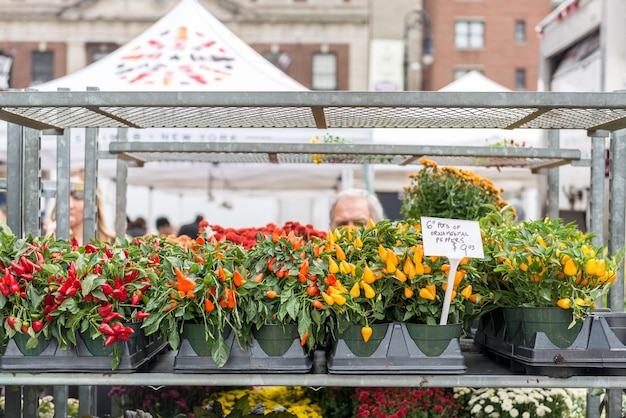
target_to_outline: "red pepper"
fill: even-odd
[[[139,301],[140,302],[142,295],[141,291],[137,291],[131,298],[131,304],[134,305],[138,305]]]
[[[77,277],[77,273],[76,266],[74,262],[75,261],[71,261],[69,265],[67,270],[68,272],[68,278],[72,280],[72,281],[76,279]]]
[[[74,296],[77,292],[77,288],[75,286],[71,286],[66,290],[65,295],[70,297]]]
[[[113,289],[111,285],[107,283],[103,283],[101,286],[104,295],[108,297],[113,291]]]
[[[18,275],[21,275],[26,272],[25,271],[24,267],[20,264],[16,263],[15,261],[11,261],[10,264],[11,269]]]
[[[42,330],[44,325],[41,321],[36,320],[36,321],[33,322],[32,327],[35,332],[38,332]]]
[[[124,333],[128,335],[131,335],[135,333],[134,329],[131,327],[128,326],[124,327]]]
[[[29,330],[29,328],[28,323],[23,323],[23,325],[21,327],[22,332],[26,334],[28,334]]]
[[[115,335],[108,335],[105,340],[104,345],[107,346],[111,345],[116,342],[117,338]]]
[[[37,262],[40,264],[44,264],[45,262],[43,255],[39,252],[34,253],[36,254]]]
[[[122,288],[114,289],[112,293],[113,298],[114,298],[119,301],[124,302],[127,300],[127,292],[125,288],[121,287]]]
[[[92,272],[97,275],[101,275],[103,271],[101,265],[98,264],[93,267]]]
[[[144,319],[150,316],[150,313],[145,312],[141,311],[137,311],[135,317],[140,320]]]
[[[130,340],[129,336],[125,334],[121,334],[117,335],[117,337],[120,341],[129,342]]]
[[[110,247],[107,245],[105,245],[105,252],[106,256],[110,259],[114,257],[114,254]]]
[[[124,332],[124,326],[120,323],[118,322],[111,326],[112,329],[116,335],[120,334]]]
[[[111,312],[110,314],[103,318],[103,321],[107,323],[112,321],[116,319],[122,319],[124,318],[120,313],[116,312]]]
[[[9,317],[8,319],[7,317],[7,323],[11,329],[16,330],[15,326],[16,324],[17,318],[13,317]]]
[[[85,249],[85,253],[92,254],[90,253],[95,253],[99,251],[97,247],[90,242],[84,247]]]
[[[9,289],[2,283],[0,283],[0,293],[5,297],[9,295]]]
[[[115,333],[111,326],[106,323],[102,323],[98,328],[98,330],[102,333],[106,335],[115,335]]]
[[[113,305],[109,304],[101,307],[98,309],[98,314],[103,318],[107,316],[112,313],[113,309]]]

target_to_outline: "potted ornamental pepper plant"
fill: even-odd
[[[544,331],[555,345],[564,348],[570,345],[579,333],[583,322],[596,308],[598,300],[604,297],[615,280],[623,259],[623,248],[610,256],[607,249],[593,244],[593,234],[584,234],[575,223],[566,223],[561,219],[541,219],[518,222],[507,211],[495,211],[481,221],[484,237],[485,259],[481,261],[483,275],[476,285],[483,295],[487,305],[504,308],[505,319],[510,316],[509,340],[520,328],[524,334],[524,343],[528,344],[534,332]],[[517,320],[512,318],[521,315]]]
[[[0,234],[2,245],[0,257],[4,272],[0,285],[0,304],[2,308],[4,336],[13,338],[24,355],[40,355],[53,339],[62,351],[75,347],[79,338],[86,344],[92,355],[112,355],[111,369],[117,369],[122,353],[120,343],[130,342],[146,315],[142,310],[142,292],[148,289],[155,276],[154,268],[156,263],[148,257],[144,257],[144,250],[138,241],[132,243],[127,241],[111,244],[93,240],[83,246],[78,246],[75,240],[56,240],[52,236],[17,239],[6,227]]]
[[[165,237],[160,237],[160,272],[158,281],[150,288],[145,310],[149,315],[143,326],[147,335],[157,333],[167,340],[172,348],[178,349],[183,338],[188,341],[197,355],[211,357],[217,369],[223,367],[229,359],[231,346],[226,340],[233,334],[236,342],[243,346],[250,345],[249,335],[243,331],[245,328],[238,298],[244,282],[244,264],[246,255],[243,247],[225,241],[219,242],[213,239],[206,240],[202,235],[182,245]]]
[[[298,235],[292,230],[288,233],[275,229],[272,234],[259,234],[256,245],[247,251],[246,273],[251,277],[244,285],[246,292],[243,298],[242,305],[249,331],[256,337],[266,353],[279,356],[288,350],[295,338],[299,340],[302,347],[310,354],[317,346],[325,344],[327,312],[323,309],[320,289],[318,287],[318,278],[324,273],[314,261],[319,255],[324,242],[314,234]],[[278,343],[278,338],[282,340],[282,344]],[[270,344],[276,348],[270,350]]]
[[[363,342],[362,355],[368,355],[372,353],[385,335],[390,323],[397,322],[409,325],[438,325],[441,318],[449,268],[446,258],[424,256],[420,224],[416,221],[411,223],[399,221],[382,220],[375,224],[371,222],[364,226],[338,228],[328,234],[324,250],[317,262],[325,273],[317,280],[327,309],[332,312],[333,338],[347,338],[355,344]],[[470,320],[471,307],[481,296],[473,292],[471,282],[477,275],[469,263],[463,262],[456,274],[449,311],[454,337],[444,337],[446,347],[452,338],[458,338],[462,334],[463,324]],[[422,345],[419,338],[415,338],[417,345]],[[422,346],[422,351],[429,351]]]

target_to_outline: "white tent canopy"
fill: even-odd
[[[239,38],[195,0],[182,0],[170,12],[137,37],[102,59],[74,73],[33,87],[42,91],[53,91],[61,88],[82,91],[92,87],[103,91],[224,91],[240,92],[263,91],[306,91],[305,87],[282,72]],[[214,178],[213,187],[257,190],[263,188],[278,190],[285,189],[328,189],[335,186],[337,177],[341,175],[341,168],[326,169],[298,166],[269,167],[260,165],[254,166],[214,165],[198,163],[168,163],[152,162],[141,168],[130,168],[128,174],[128,183],[159,188],[172,187],[177,189],[181,187],[206,189],[209,177]],[[326,131],[288,128],[259,130],[251,129],[131,129],[127,132],[129,141],[140,141],[290,142],[305,143],[317,135],[323,136]],[[54,138],[42,143],[42,167],[54,170],[56,145]],[[77,129],[72,136],[72,165],[80,164],[83,160],[83,131]],[[117,130],[102,128],[99,135],[99,147],[104,150],[109,142],[117,139]],[[353,142],[370,142],[371,130],[344,130]],[[115,177],[115,165],[103,159],[100,164],[99,176],[111,178]],[[337,131],[327,131],[338,136]]]
[[[289,77],[240,39],[195,0],[181,0],[170,12],[137,37],[104,58],[76,72],[32,88],[44,91],[63,89],[82,91],[91,88],[122,93],[129,91],[227,91],[237,92],[268,91],[306,91],[305,87]],[[359,169],[351,167],[292,164],[269,165],[259,164],[226,164],[167,162],[151,162],[142,167],[128,167],[127,183],[132,186],[146,186],[148,194],[129,189],[128,211],[131,216],[142,215],[153,225],[153,218],[161,214],[169,215],[175,224],[193,219],[196,213],[208,213],[209,203],[233,200],[232,194],[260,195],[264,189],[271,190],[274,197],[288,190],[324,198],[326,202],[346,170]],[[307,143],[315,136],[323,136],[327,133],[342,136],[342,130],[290,129],[207,129],[128,129],[128,139],[134,141],[157,141],[280,142]],[[302,213],[313,213],[297,220],[278,203],[272,202],[273,212],[280,212],[280,217],[271,219],[278,223],[290,219],[313,223],[325,228],[327,224],[327,208],[317,209],[305,199],[292,199],[308,206]],[[196,203],[186,200],[185,211],[160,210],[149,202],[136,202],[132,200],[162,201],[175,194],[201,195],[203,200]],[[45,136],[42,142],[41,167],[54,173],[56,165],[56,138]],[[76,129],[71,134],[71,165],[81,165],[84,160],[84,130]],[[103,183],[117,174],[114,159],[100,159],[98,175]],[[356,142],[371,142],[371,129],[351,129],[343,131],[346,139]],[[104,128],[99,130],[99,148],[104,151],[110,141],[117,139],[117,130]],[[212,198],[218,190],[227,193],[226,197]]]

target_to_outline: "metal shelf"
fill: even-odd
[[[347,387],[374,386],[404,387],[409,386],[432,387],[480,387],[587,388],[591,387],[614,388],[626,388],[626,376],[603,375],[593,376],[575,376],[564,378],[535,375],[515,374],[505,367],[496,363],[493,358],[477,353],[465,353],[464,357],[468,369],[466,374],[431,375],[391,373],[387,374],[363,374],[266,373],[173,373],[172,368],[175,352],[169,351],[158,358],[147,370],[134,373],[19,373],[0,373],[0,385],[135,385],[142,386],[149,382],[154,386],[193,385],[238,386],[274,386],[278,385],[320,387],[343,386]]]
[[[61,130],[74,127],[191,128],[213,127],[221,128],[463,128],[616,130],[626,127],[626,93],[488,92],[202,92],[74,92],[68,91],[42,92],[28,91],[12,91],[0,94],[0,119],[39,130],[50,129]]]
[[[554,149],[511,147],[474,147],[415,145],[359,144],[284,144],[187,142],[183,143],[159,142],[135,142],[113,142],[109,144],[109,153],[118,154],[121,159],[134,161],[140,164],[157,161],[185,161],[190,162],[286,164],[290,163],[313,164],[317,161],[323,164],[393,164],[402,166],[419,165],[419,160],[423,157],[436,161],[439,165],[512,167],[525,167],[534,171],[544,168],[551,168],[571,163],[581,159],[580,149]]]

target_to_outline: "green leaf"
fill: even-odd
[[[93,274],[90,274],[83,278],[81,282],[82,294],[85,295],[89,294],[92,290],[94,285],[94,280],[97,276]]]
[[[178,332],[170,332],[168,336],[168,340],[169,344],[172,348],[172,349],[176,349],[179,347],[180,341],[180,337]]]
[[[295,320],[297,317],[298,310],[299,306],[298,299],[295,297],[291,297],[287,302],[284,307],[284,308],[291,318]],[[281,309],[282,311],[282,307],[281,305]]]
[[[215,363],[216,367],[220,368],[224,366],[228,360],[230,354],[230,350],[228,346],[225,342],[221,334],[215,342],[216,343],[212,350],[212,358]]]

